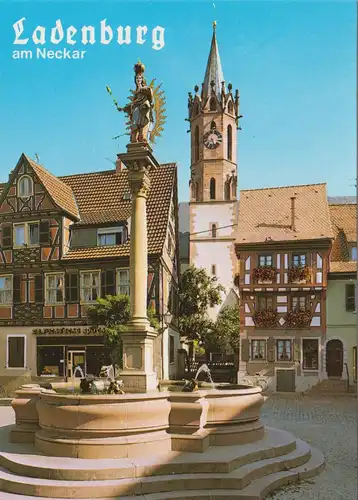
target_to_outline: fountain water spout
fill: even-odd
[[[211,375],[211,372],[207,364],[204,364],[200,366],[196,373],[195,378],[194,376],[194,381],[197,381],[198,377],[201,372],[205,372],[207,375],[211,384],[213,389],[215,389],[215,385]]]

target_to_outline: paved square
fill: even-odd
[[[291,432],[296,436],[322,451],[326,459],[326,468],[318,477],[311,480],[307,483],[295,484],[285,487],[278,492],[272,494],[269,498],[273,500],[300,500],[304,499],[327,500],[357,500],[357,399],[344,397],[315,399],[298,396],[293,398],[280,396],[270,396],[263,408],[262,417],[266,424]]]

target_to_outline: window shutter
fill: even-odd
[[[115,271],[113,270],[106,270],[101,272],[101,294],[103,298],[107,295],[116,295],[115,284]]]
[[[21,276],[19,275],[14,275],[13,280],[13,302],[16,303],[20,303],[21,301]]]
[[[295,342],[294,343],[293,349],[294,361],[297,363],[299,363],[301,359],[300,345],[297,341]]]
[[[349,311],[354,311],[355,309],[355,285],[353,284],[347,284],[346,287],[346,310]]]
[[[267,340],[267,359],[269,362],[273,362],[275,358],[275,351],[274,353],[275,347],[275,339],[271,337]]]
[[[35,302],[39,302],[43,303],[43,276],[41,275],[36,275],[35,278]]]
[[[78,273],[76,272],[72,272],[70,273],[66,273],[65,278],[65,301],[68,303],[75,303],[79,302],[79,294],[78,277]]]
[[[244,362],[248,362],[250,357],[249,354],[249,340],[247,339],[242,339],[241,342],[241,360]]]
[[[50,231],[50,224],[48,220],[44,220],[40,222],[40,244],[43,245],[47,245],[51,244]]]
[[[12,225],[3,225],[2,228],[2,248],[11,248],[12,246]]]
[[[121,232],[117,232],[115,235],[116,241],[116,245],[121,245],[123,241],[123,233]]]

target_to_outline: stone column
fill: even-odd
[[[147,220],[146,205],[150,187],[149,171],[160,166],[154,157],[150,145],[138,142],[127,145],[127,153],[117,155],[128,169],[128,179],[132,197],[130,244],[130,304],[131,318],[126,331],[122,333],[123,347],[123,370],[120,377],[123,381],[126,392],[144,392],[156,390],[158,385],[157,376],[153,368],[153,341],[157,334],[150,326],[147,316],[147,286],[148,264],[147,239]]]

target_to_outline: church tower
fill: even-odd
[[[210,311],[210,315],[214,320],[221,308],[238,302],[236,288],[233,284],[238,267],[234,249],[236,230],[238,202],[237,197],[237,131],[239,123],[239,92],[232,93],[232,84],[226,85],[221,64],[216,36],[216,24],[214,21],[212,41],[203,84],[199,93],[199,87],[195,86],[195,95],[189,94],[188,102],[191,144],[190,215],[190,264],[200,268],[205,268],[209,275],[215,275],[226,289],[221,306]]]

